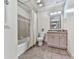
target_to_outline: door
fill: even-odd
[[[7,59],[18,59],[17,54],[17,3],[16,2],[18,1],[14,0],[5,0],[5,18],[4,31],[4,49],[5,47],[4,52],[4,58]]]

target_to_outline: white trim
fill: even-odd
[[[65,13],[70,13],[74,12],[74,8],[69,9],[65,10]]]

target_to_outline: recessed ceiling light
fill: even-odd
[[[44,6],[42,5],[44,4],[39,4],[40,7]]]
[[[53,13],[54,15],[58,13],[56,12]]]
[[[42,1],[40,0],[35,1],[38,3],[39,3]]]

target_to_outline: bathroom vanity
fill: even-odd
[[[67,30],[59,30],[55,31],[49,30],[47,33],[47,34],[46,38],[47,36],[46,41],[48,46],[59,48],[63,49],[67,49]]]

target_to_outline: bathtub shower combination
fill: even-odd
[[[18,56],[19,56],[26,51],[29,47],[27,46],[29,46],[30,34],[30,30],[29,32],[30,28],[30,20],[24,17],[25,16],[18,15],[18,49],[17,47],[18,51]]]
[[[37,15],[35,11],[30,9],[27,5],[24,4],[20,1],[18,1],[18,11],[17,16],[18,16],[17,20],[18,26],[18,49],[17,47],[18,51],[18,56],[19,56],[23,53],[28,49],[34,45],[36,44],[37,30]]]

